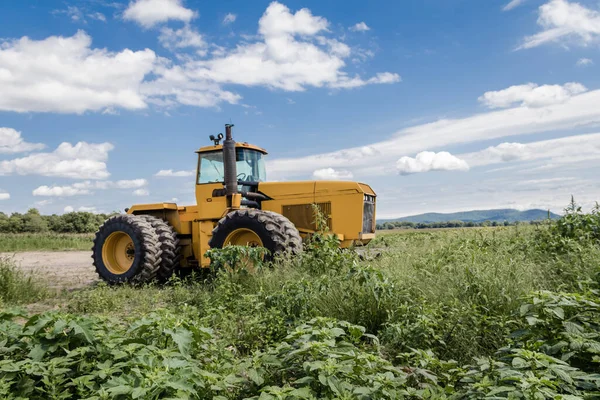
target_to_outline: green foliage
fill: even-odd
[[[60,215],[55,214],[47,216],[41,215],[37,209],[31,208],[26,214],[14,213],[9,216],[0,212],[0,233],[42,233],[46,232],[63,233],[94,233],[98,228],[110,215],[85,212],[73,212]]]
[[[25,302],[31,302],[38,301],[45,298],[48,294],[48,290],[40,281],[35,279],[32,275],[27,275],[16,268],[13,261],[7,257],[0,257],[0,306],[3,304],[17,304]]]
[[[572,252],[577,253],[581,253],[583,246],[591,244],[596,245],[600,245],[600,204],[597,203],[590,213],[585,214],[572,197],[571,203],[566,207],[564,216],[555,223],[546,225],[545,229],[538,230],[537,239],[540,250],[553,254],[562,254]]]
[[[93,239],[93,234],[68,234],[46,233],[0,233],[0,252],[30,251],[37,250],[88,250],[92,247]]]
[[[366,261],[351,250],[339,250],[337,238],[327,233],[326,224],[305,243],[305,253],[265,263],[261,250],[231,247],[210,253],[218,268],[207,280],[173,278],[167,285],[139,287],[102,285],[61,295],[65,311],[29,316],[7,312],[0,315],[0,398],[127,399],[131,398],[372,399],[590,399],[599,397],[600,301],[598,282],[600,249],[592,234],[594,225],[580,222],[591,217],[577,211],[576,216],[534,227],[522,226],[483,230],[418,231],[381,236],[360,252],[379,251],[383,256]],[[542,241],[566,241],[564,248],[545,246]]]

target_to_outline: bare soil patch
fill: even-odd
[[[100,280],[92,264],[91,251],[32,251],[30,252],[8,253],[0,253],[0,256],[8,257],[14,261],[17,267],[28,273],[31,273],[47,282],[48,286],[52,288],[71,289],[79,288],[87,286]]]

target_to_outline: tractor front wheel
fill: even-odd
[[[148,221],[138,216],[130,215],[117,215],[106,220],[96,234],[92,250],[93,263],[100,278],[111,284],[126,282],[139,283],[151,282],[155,277],[160,266],[162,252],[158,235],[156,231]]]
[[[275,255],[285,253],[297,254],[302,251],[302,239],[298,231],[291,221],[282,215],[274,212],[250,209],[241,209],[229,213],[219,221],[212,233],[213,235],[209,242],[210,248],[222,248],[229,245],[233,245],[257,247],[265,247],[269,253],[265,259],[272,260]]]

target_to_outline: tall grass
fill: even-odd
[[[45,299],[49,293],[45,285],[31,274],[26,274],[16,268],[12,260],[7,257],[0,257],[0,304],[10,305],[24,303],[31,303]]]
[[[379,335],[385,350],[393,358],[413,348],[433,349],[441,357],[465,361],[477,356],[494,354],[509,332],[515,329],[514,314],[524,297],[538,290],[575,290],[581,281],[594,278],[600,264],[600,248],[591,244],[581,244],[579,253],[554,254],[539,250],[538,232],[550,228],[543,227],[513,227],[479,230],[460,229],[432,232],[417,232],[383,236],[368,246],[375,251],[382,252],[382,256],[370,261],[361,261],[351,253],[338,251],[333,243],[309,247],[301,257],[285,260],[270,268],[263,268],[259,273],[223,273],[209,283],[196,280],[190,283],[176,281],[164,287],[149,286],[143,289],[128,287],[102,287],[73,293],[67,302],[69,310],[82,313],[143,314],[160,305],[175,310],[183,304],[191,304],[198,307],[205,322],[231,338],[231,345],[245,352],[261,348],[285,334],[290,326],[312,317],[329,317],[364,326],[369,333]]]
[[[93,234],[60,234],[50,232],[46,233],[25,233],[21,234],[5,233],[0,233],[0,252],[32,251],[49,250],[89,250],[92,246]]]

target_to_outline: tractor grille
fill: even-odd
[[[282,208],[282,214],[287,218],[295,225],[297,229],[317,231],[317,227],[315,223],[315,214],[313,208],[313,204],[299,204],[297,205],[284,205]],[[317,203],[316,205],[321,213],[327,219],[327,228],[330,232],[332,229],[331,212],[332,214],[331,202],[325,203]]]
[[[362,233],[375,233],[375,196],[364,194],[363,216],[363,220]]]

